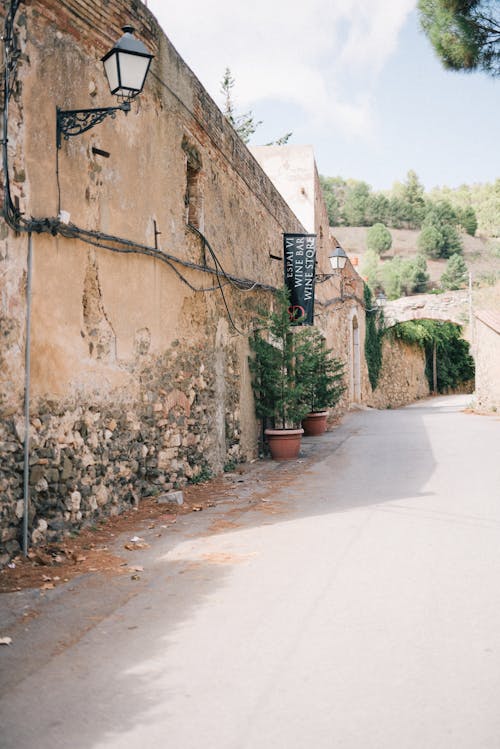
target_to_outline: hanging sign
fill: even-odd
[[[284,234],[284,262],[285,284],[290,293],[290,317],[299,325],[314,325],[315,262],[316,258],[316,235],[310,234]]]

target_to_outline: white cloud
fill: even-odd
[[[239,108],[255,108],[257,101],[268,100],[290,103],[300,107],[312,122],[353,135],[370,137],[374,121],[372,89],[376,78],[396,48],[399,33],[408,15],[415,6],[415,0],[311,0],[298,4],[283,0],[254,0],[250,3],[236,3],[232,0],[214,0],[210,3],[192,0],[188,6],[173,0],[149,0],[148,6],[156,16],[170,40],[216,101],[221,102],[220,83],[224,69],[229,66],[237,83],[236,97]]]

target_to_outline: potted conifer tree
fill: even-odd
[[[327,349],[325,339],[317,329],[311,328],[308,332],[308,342],[307,353],[300,367],[305,401],[309,407],[309,412],[301,422],[306,436],[316,436],[325,433],[328,413],[327,409],[335,406],[345,390],[344,379],[344,363],[332,356],[332,349]]]
[[[298,456],[303,430],[300,422],[309,410],[309,406],[304,397],[305,380],[300,371],[307,358],[308,341],[304,329],[293,325],[289,313],[289,295],[287,289],[281,289],[276,293],[274,311],[263,314],[258,322],[258,328],[251,343],[254,355],[250,360],[250,366],[255,397],[256,413],[270,427],[265,429],[265,435],[273,458],[277,460],[293,459]]]

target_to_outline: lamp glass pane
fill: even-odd
[[[125,93],[130,91],[137,92],[141,92],[150,61],[149,57],[139,55],[129,54],[125,52],[118,52],[120,79],[120,89],[126,89]]]
[[[115,93],[115,91],[119,88],[119,84],[117,66],[117,57],[116,53],[109,56],[103,63],[105,71],[108,81],[111,93]]]

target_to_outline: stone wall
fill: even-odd
[[[474,356],[476,365],[474,407],[479,412],[488,413],[500,411],[500,312],[478,311],[475,316],[474,339]]]
[[[249,289],[222,278],[223,297],[217,279],[209,272],[215,261],[202,237],[187,226],[188,161],[194,153],[200,166],[196,194],[198,227],[207,238],[223,268],[236,277],[274,286],[282,284],[282,266],[269,257],[282,251],[282,231],[304,231],[302,226],[142,4],[120,0],[90,4],[84,0],[22,2],[15,21],[21,52],[9,113],[8,149],[12,196],[24,216],[45,219],[54,230],[33,234],[30,409],[30,542],[52,540],[102,515],[117,513],[149,494],[163,491],[257,455],[259,427],[255,417],[248,364],[248,338],[259,309],[270,305],[273,294],[259,286]],[[27,292],[27,234],[0,224],[0,308],[2,332],[0,343],[0,564],[19,551],[23,510],[24,395]],[[120,37],[120,26],[129,21],[156,56],[144,91],[127,118],[121,114],[55,149],[55,109],[112,105],[98,58]],[[70,227],[105,233],[154,249],[155,241],[169,255],[151,257],[124,243],[70,237],[57,227],[60,194],[60,208],[70,214]]]
[[[428,396],[430,392],[428,381],[425,372],[425,355],[423,349],[416,345],[411,345],[399,340],[386,336],[383,341],[383,360],[379,381],[376,388],[368,399],[368,405],[377,409],[395,408],[410,404],[416,400]]]

